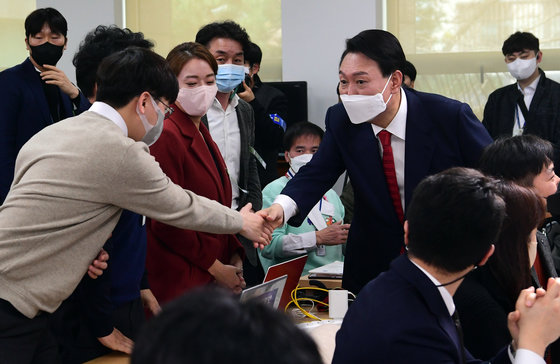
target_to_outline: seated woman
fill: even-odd
[[[507,316],[509,312],[514,311],[515,303],[520,291],[532,285],[531,271],[537,252],[536,230],[543,220],[545,211],[543,201],[530,189],[519,186],[511,182],[501,182],[502,197],[506,203],[506,217],[499,235],[495,242],[495,251],[485,266],[480,267],[468,275],[455,293],[454,298],[457,311],[460,317],[464,336],[464,344],[474,357],[482,359],[489,359],[501,348],[512,341],[507,325]]]
[[[347,240],[349,224],[342,224],[344,216],[344,209],[338,195],[331,188],[311,211],[306,220],[300,227],[295,227],[285,224],[273,231],[271,243],[258,253],[265,272],[272,265],[285,261],[304,254],[308,254],[308,258],[302,274],[308,274],[309,270],[338,260],[343,261],[343,245]],[[324,134],[323,130],[316,125],[308,122],[299,122],[289,127],[284,136],[283,142],[285,151],[284,156],[290,167],[286,175],[268,184],[262,191],[263,199],[263,209],[269,207],[291,178],[309,161],[317,150]]]
[[[165,122],[162,135],[150,150],[167,176],[175,183],[200,195],[219,202],[226,206],[231,206],[231,186],[223,159],[207,128],[201,122],[201,118],[207,111],[214,99],[217,91],[215,76],[217,72],[217,64],[214,58],[205,47],[197,43],[184,43],[175,47],[166,58],[177,77],[180,89],[175,103],[171,107],[175,110]],[[148,223],[148,241],[147,262],[148,280],[154,294],[159,301],[164,303],[180,295],[191,288],[215,282],[239,294],[245,284],[242,273],[243,249],[235,235],[222,235],[179,229],[153,220]]]

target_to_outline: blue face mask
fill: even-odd
[[[228,64],[222,64],[218,66],[218,72],[216,76],[216,82],[219,92],[226,93],[230,92],[240,85],[245,78],[245,73],[244,66],[240,65]]]

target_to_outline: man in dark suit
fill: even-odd
[[[478,363],[463,346],[461,327],[452,297],[466,275],[478,266],[484,265],[495,249],[493,244],[505,216],[505,205],[493,180],[472,169],[454,168],[424,179],[416,188],[404,227],[408,255],[403,255],[392,261],[390,269],[366,285],[349,310],[337,335],[333,363]],[[559,282],[551,279],[546,295],[535,300],[534,287],[521,292],[514,312],[509,315],[508,324],[513,340],[509,348],[500,351],[491,363],[545,363],[542,358],[546,346],[560,335]]]
[[[89,103],[79,89],[70,82],[64,72],[55,67],[67,45],[67,21],[55,8],[42,8],[32,12],[25,20],[26,46],[29,51],[29,58],[22,63],[0,73],[0,205],[4,201],[13,179],[16,156],[23,145],[34,135],[45,127],[58,121],[78,114],[89,108]]]
[[[526,134],[533,134],[551,142],[554,147],[554,162],[560,166],[560,84],[547,78],[545,74],[538,66],[544,57],[539,48],[539,40],[533,34],[526,32],[516,32],[504,41],[502,49],[508,70],[518,82],[498,89],[490,94],[484,110],[483,124],[494,139],[499,137]]]
[[[388,268],[390,262],[404,251],[403,234],[404,216],[414,188],[424,177],[454,166],[475,166],[483,148],[491,142],[491,138],[467,105],[438,95],[422,93],[408,88],[401,88],[403,75],[400,70],[405,62],[405,56],[399,42],[392,34],[382,30],[366,30],[347,41],[347,47],[342,56],[339,73],[342,102],[327,110],[325,136],[318,151],[313,158],[288,184],[272,206],[263,212],[272,221],[279,223],[285,218],[292,225],[299,226],[310,210],[346,169],[352,183],[355,197],[354,215],[348,238],[342,286],[357,294],[366,283]]]
[[[239,97],[249,103],[253,109],[255,114],[255,149],[262,159],[257,165],[261,187],[263,188],[271,182],[279,178],[277,166],[278,156],[282,149],[282,140],[287,126],[286,119],[288,108],[288,101],[285,94],[277,89],[262,82],[258,74],[261,65],[262,57],[262,52],[260,48],[257,44],[251,42],[248,51],[245,55],[246,81],[243,85],[243,89],[238,93]]]
[[[209,130],[212,137],[218,146],[226,164],[232,187],[232,208],[239,209],[251,202],[253,210],[259,210],[262,206],[262,196],[254,150],[255,132],[255,119],[253,110],[249,104],[238,97],[236,91],[241,85],[245,77],[244,66],[244,55],[249,46],[249,37],[244,29],[236,23],[231,21],[207,24],[198,31],[195,40],[199,43],[205,45],[215,58],[218,64],[218,72],[216,76],[216,83],[218,87],[216,98],[202,121]],[[244,275],[247,285],[251,286],[262,282],[264,275],[253,243],[239,236],[240,240],[245,248]]]

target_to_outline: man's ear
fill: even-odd
[[[542,62],[542,58],[543,56],[541,51],[539,51],[536,56],[536,60],[537,64],[541,62]]]
[[[482,266],[486,264],[488,260],[494,252],[495,251],[495,247],[492,243],[490,247],[485,255],[478,264],[478,266]]]
[[[404,77],[401,71],[399,70],[395,70],[391,78],[390,85],[389,84],[392,94],[399,92],[403,81],[403,77]]]
[[[26,50],[30,51],[30,48],[27,36],[24,40],[26,45]]]
[[[290,161],[289,152],[287,151],[285,151],[284,155],[286,162],[290,163]]]
[[[140,112],[140,113],[144,114],[145,112],[146,105],[149,101],[150,96],[149,92],[145,91],[141,94],[140,94],[137,102],[137,106]]]
[[[260,70],[260,64],[258,63],[254,63],[252,69],[252,73],[253,75],[257,74]]]

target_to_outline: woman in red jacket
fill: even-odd
[[[214,58],[204,46],[192,42],[178,45],[167,55],[167,61],[177,77],[180,89],[176,102],[171,106],[175,111],[165,120],[162,134],[158,140],[150,149],[151,153],[160,164],[162,169],[173,182],[200,195],[219,202],[227,206],[231,206],[231,187],[225,163],[207,128],[200,120],[214,101],[217,90],[215,79],[218,67]],[[154,294],[160,302],[166,302],[180,295],[191,288],[215,282],[238,293],[245,287],[242,270],[243,249],[235,235],[222,235],[179,229],[153,220],[148,223],[148,240],[147,267],[149,283]]]

